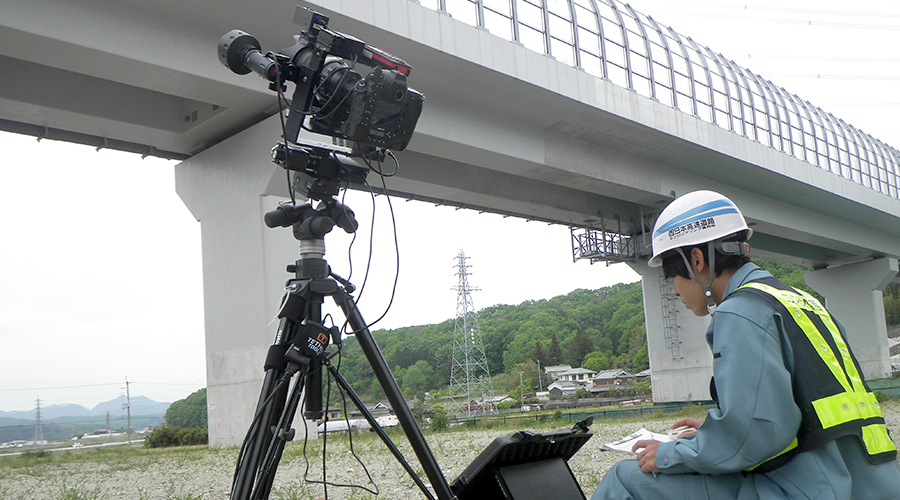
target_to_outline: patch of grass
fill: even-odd
[[[167,500],[202,500],[203,496],[202,494],[196,494],[184,491],[183,486],[176,487],[175,482],[172,481],[167,484],[164,498]]]
[[[666,418],[673,418],[676,420],[683,418],[694,418],[701,419],[705,418],[707,412],[706,408],[699,404],[687,405],[680,410],[673,413],[662,413],[662,416]]]
[[[274,488],[270,495],[273,500],[306,500],[314,497],[314,492],[311,491],[308,485],[302,483],[298,485],[291,485]]]
[[[56,499],[59,500],[101,500],[105,498],[98,488],[89,489],[85,487],[70,487],[66,484],[64,482]]]
[[[201,446],[197,446],[170,448],[166,449],[167,453],[164,455],[170,460],[174,460],[177,467],[182,468],[191,463],[202,459],[206,454],[208,450],[208,446],[202,445]]]
[[[210,451],[207,446],[197,446],[161,449],[154,449],[137,446],[130,448],[120,446],[118,447],[92,448],[84,450],[71,450],[52,452],[44,450],[27,451],[20,455],[13,455],[0,457],[0,470],[12,471],[25,469],[28,474],[34,475],[29,469],[37,471],[50,465],[67,464],[93,464],[104,465],[113,470],[129,470],[133,468],[140,470],[145,470],[152,464],[162,459],[176,458],[176,462],[182,466],[189,461],[199,460],[205,457]]]
[[[15,458],[14,462],[16,466],[26,474],[37,477],[43,476],[46,473],[54,459],[52,453],[45,450],[34,450],[24,452]]]

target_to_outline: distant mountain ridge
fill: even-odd
[[[123,394],[115,399],[97,404],[94,408],[89,409],[77,404],[62,404],[41,406],[41,420],[49,420],[62,417],[78,417],[105,416],[108,410],[111,416],[126,415],[125,405],[128,400]],[[136,396],[131,398],[131,416],[150,415],[163,415],[171,404],[170,402],[156,402],[144,396]],[[36,419],[34,409],[25,411],[0,411],[0,418],[7,418],[32,420]]]

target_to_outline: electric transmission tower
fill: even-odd
[[[480,290],[469,285],[465,252],[461,250],[456,258],[459,281],[454,289],[458,291],[456,315],[452,351],[449,400],[447,408],[448,412],[470,416],[477,413],[490,410],[494,395],[475,308],[472,299],[471,292]]]
[[[35,414],[36,418],[35,433],[34,441],[37,443],[44,441],[41,417],[42,419],[41,408],[41,401],[39,396],[36,401],[36,405]]]

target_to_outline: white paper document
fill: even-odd
[[[632,454],[636,454],[631,450],[635,443],[642,440],[655,440],[663,442],[671,441],[674,437],[668,434],[661,434],[652,432],[644,428],[641,428],[633,433],[618,440],[613,442],[601,445],[601,449],[605,450],[622,452]]]

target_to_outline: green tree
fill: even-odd
[[[823,298],[815,291],[806,285],[805,280],[805,273],[811,270],[810,268],[781,262],[764,259],[753,259],[753,262],[765,270],[784,283],[794,288],[806,291],[814,296],[824,304]]]
[[[610,360],[606,353],[599,351],[594,351],[585,356],[582,362],[581,366],[586,369],[594,371],[599,371],[608,369],[610,366]]]
[[[540,361],[542,362],[547,358],[543,350],[541,342],[537,339],[535,342],[533,358],[536,361]]]
[[[434,405],[433,410],[434,415],[431,419],[430,426],[429,425],[430,430],[438,432],[444,430],[448,428],[450,423],[449,418],[443,408]]]
[[[569,362],[572,366],[582,366],[585,356],[594,351],[593,343],[586,331],[578,330],[574,333],[572,341],[569,345],[569,354],[568,358]]]
[[[888,328],[892,328],[900,324],[900,284],[891,282],[883,292],[883,296],[886,321]]]
[[[166,424],[173,427],[188,428],[206,428],[208,424],[207,401],[207,389],[203,388],[188,396],[187,398],[173,402],[165,412],[165,418]]]
[[[562,361],[562,352],[558,338],[555,330],[551,335],[550,343],[548,347],[547,356],[547,363],[555,365]]]
[[[431,373],[432,369],[428,362],[424,360],[420,360],[407,369],[403,378],[403,390],[410,390],[414,393],[424,392],[428,388],[428,383],[427,374]]]
[[[638,373],[649,368],[649,358],[647,345],[645,343],[632,355],[630,363],[628,366],[628,370],[632,373]]]
[[[144,447],[154,448],[184,446],[191,446],[208,444],[208,433],[206,429],[198,427],[190,428],[183,428],[164,424],[151,432],[144,441]]]

